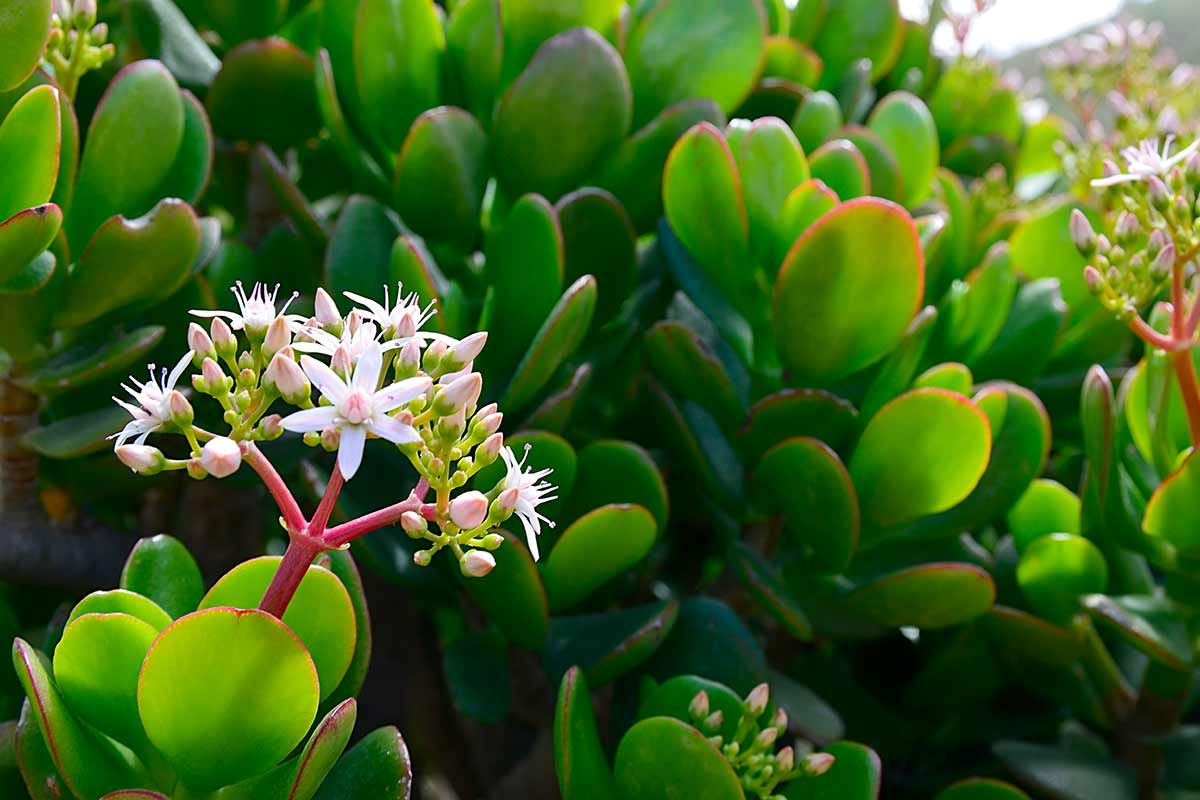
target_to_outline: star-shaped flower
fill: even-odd
[[[522,458],[519,462],[510,447],[504,446],[500,453],[506,467],[506,473],[502,493],[514,489],[518,492],[514,510],[525,530],[528,546],[535,561],[540,558],[537,541],[543,521],[551,528],[555,527],[555,523],[535,510],[540,505],[558,498],[553,494],[558,488],[543,479],[554,471],[549,468],[537,471],[524,467],[531,446],[527,444]]]
[[[165,369],[156,377],[154,364],[149,365],[149,380],[144,383],[130,376],[130,381],[133,385],[122,384],[122,388],[132,397],[136,404],[128,402],[114,396],[112,399],[133,417],[122,430],[107,438],[116,439],[116,448],[122,445],[129,439],[135,437],[135,444],[142,445],[151,433],[159,430],[170,421],[170,410],[169,397],[193,356],[190,351],[185,353],[170,372]]]
[[[191,315],[204,318],[221,317],[228,319],[233,330],[244,329],[262,336],[277,317],[282,316],[293,327],[303,322],[304,318],[299,315],[286,315],[286,310],[298,294],[294,292],[277,312],[276,307],[279,285],[268,291],[264,284],[256,282],[250,294],[246,293],[243,285],[239,280],[232,289],[239,306],[239,312],[220,310],[190,310]]]
[[[1160,151],[1157,140],[1144,140],[1135,146],[1127,147],[1120,152],[1127,163],[1128,172],[1113,174],[1091,181],[1092,187],[1103,188],[1119,184],[1146,180],[1152,177],[1164,178],[1173,167],[1187,159],[1200,148],[1200,138],[1174,155],[1170,155],[1170,148],[1174,137],[1168,136],[1164,141]]]
[[[414,292],[403,295],[402,284],[397,284],[397,302],[392,306],[388,286],[384,284],[385,302],[381,304],[370,298],[349,291],[342,293],[347,297],[365,306],[365,315],[378,324],[383,333],[390,333],[392,337],[403,340],[417,335],[421,328],[436,312],[431,301],[422,310],[418,295]]]

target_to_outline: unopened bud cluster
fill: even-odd
[[[108,27],[106,23],[96,23],[97,11],[96,0],[74,0],[64,14],[54,13],[51,19],[51,29],[47,42],[44,57],[48,65],[52,67],[57,81],[69,97],[73,98],[80,78],[89,71],[98,69],[115,56],[115,46],[108,42]]]
[[[756,686],[744,700],[734,733],[727,738],[721,732],[726,723],[722,710],[711,710],[709,697],[706,691],[698,692],[689,705],[689,715],[693,723],[726,758],[741,782],[745,795],[763,800],[783,800],[783,795],[776,792],[780,785],[800,776],[816,777],[826,772],[833,765],[834,757],[830,754],[813,752],[812,744],[804,740],[796,740],[776,751],[776,747],[788,734],[788,719],[785,710],[778,708],[766,718],[771,694],[766,683]]]

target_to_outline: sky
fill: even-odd
[[[968,48],[999,58],[1003,58],[1017,51],[1044,44],[1114,15],[1123,5],[1122,0],[998,0],[993,8],[977,20],[968,40]],[[905,16],[914,19],[927,19],[930,0],[900,0],[900,7]],[[953,52],[953,38],[948,30],[944,29],[935,34],[934,47],[943,52]],[[970,7],[971,0],[949,0],[951,7]]]

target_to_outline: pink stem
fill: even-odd
[[[282,478],[271,463],[252,441],[243,444],[243,453],[245,461],[252,467],[261,478],[277,504],[289,533],[303,532],[308,524],[296,500]]]
[[[1179,344],[1173,337],[1162,334],[1157,331],[1137,315],[1130,320],[1129,325],[1133,332],[1145,342],[1153,347],[1169,352],[1179,350]]]
[[[324,546],[330,549],[339,547],[369,532],[396,523],[406,511],[419,510],[428,490],[428,482],[422,477],[407,499],[400,502],[328,529],[324,532],[323,539]]]
[[[323,535],[341,490],[344,485],[344,479],[339,467],[335,465],[334,469],[327,483],[323,496],[317,509],[307,527],[308,534],[313,537],[319,538]]]
[[[259,604],[259,609],[281,619],[314,558],[324,549],[319,541],[302,534],[292,536],[278,569]]]

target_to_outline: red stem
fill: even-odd
[[[420,509],[428,489],[428,483],[423,477],[405,500],[329,529],[324,532],[323,541],[325,547],[331,549],[339,547],[371,531],[396,523],[405,511]]]
[[[1190,350],[1184,350],[1171,353],[1171,359],[1174,367],[1187,414],[1188,423],[1193,446],[1200,446],[1200,388],[1197,381],[1197,376]]]
[[[292,536],[278,569],[259,604],[259,610],[269,613],[278,618],[282,617],[314,558],[324,549],[320,542],[302,534]]]
[[[282,478],[268,459],[261,452],[253,442],[243,443],[243,457],[261,478],[277,504],[289,533],[305,531],[307,522],[296,500]]]
[[[1169,352],[1173,352],[1179,349],[1178,342],[1172,337],[1160,333],[1153,328],[1140,317],[1135,315],[1129,321],[1129,326],[1135,334],[1150,346]]]
[[[344,479],[339,467],[335,465],[334,469],[327,483],[323,496],[317,509],[307,527],[308,534],[313,537],[319,538],[323,535],[341,490],[344,485]]]

